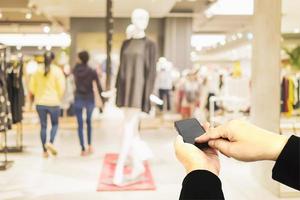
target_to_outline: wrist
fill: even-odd
[[[270,140],[270,148],[268,148],[269,150],[269,155],[267,155],[267,159],[265,160],[270,160],[275,161],[277,160],[279,156],[282,151],[288,140],[288,137],[284,135],[276,135],[276,137],[274,137],[274,140]]]
[[[216,175],[217,176],[219,176],[219,171],[213,168],[208,167],[210,166],[206,166],[194,164],[193,165],[187,166],[186,169],[187,174],[191,173],[192,171],[201,170],[205,170],[210,172]]]

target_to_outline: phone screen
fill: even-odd
[[[195,138],[196,138],[205,133],[205,131],[203,127],[202,127],[197,119],[193,118],[190,119],[182,120],[175,122],[175,126],[180,135],[183,137],[184,142],[192,144],[200,148],[207,148],[209,144],[205,143],[195,143]]]

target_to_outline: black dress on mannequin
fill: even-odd
[[[119,70],[116,84],[117,92],[116,102],[117,106],[121,107],[125,107],[140,108],[144,112],[150,112],[150,96],[153,91],[156,74],[156,67],[157,55],[156,44],[152,41],[145,37],[146,38],[125,40],[122,45],[120,56],[120,66]]]
[[[23,66],[22,62],[17,62],[19,63],[9,63],[8,69],[9,73],[7,75],[7,85],[8,97],[11,104],[12,118],[13,125],[14,124],[22,121],[23,117],[23,111],[22,109],[24,105],[24,98],[25,100],[24,93],[23,84],[22,80]]]
[[[0,131],[4,131],[11,128],[12,120],[11,114],[10,103],[8,97],[6,82],[6,79],[4,71],[0,69]]]

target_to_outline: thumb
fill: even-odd
[[[232,144],[227,140],[221,139],[217,139],[215,140],[211,140],[208,142],[209,146],[215,149],[216,149],[226,156],[229,157],[231,157],[230,147]]]
[[[174,144],[175,148],[183,144],[184,144],[184,142],[182,136],[178,135],[175,140]]]

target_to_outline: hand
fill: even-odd
[[[183,165],[188,173],[189,173],[195,170],[207,170],[213,173],[218,176],[219,174],[220,168],[220,164],[218,156],[217,151],[211,148],[204,149],[203,151],[198,148],[194,145],[188,143],[184,143],[182,136],[178,136],[176,140],[174,145],[177,158]]]
[[[288,138],[286,136],[275,134],[240,120],[235,120],[215,128],[211,128],[204,134],[196,139],[196,142],[201,143],[208,141],[210,147],[215,148],[223,154],[229,157],[232,157],[238,160],[245,161],[272,160],[276,161],[279,155],[287,142]]]

